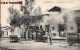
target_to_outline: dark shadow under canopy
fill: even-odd
[[[50,11],[55,12],[61,12],[61,8],[57,6],[55,6],[49,10],[47,11],[52,12]]]

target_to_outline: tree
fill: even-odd
[[[36,23],[36,22],[41,20],[42,19],[41,12],[41,8],[39,6],[37,9],[33,10],[37,12],[33,12],[33,13],[38,14],[40,15],[35,15],[33,16],[32,14],[33,6],[34,0],[25,0],[25,5],[22,5],[20,9],[21,9],[21,10],[24,14],[22,18],[22,22],[20,22],[28,27],[30,24]],[[39,12],[41,13],[38,13]]]
[[[8,9],[10,14],[9,20],[10,18],[10,25],[16,27],[20,25],[19,20],[20,22],[20,16],[19,11],[15,9],[12,7],[11,7]]]
[[[17,9],[15,9],[12,7],[9,8],[10,18],[9,16],[10,20],[10,25],[15,28],[16,27],[20,27],[21,29],[21,25],[25,26],[22,28],[25,29],[24,33],[22,34],[25,34],[28,30],[30,24],[36,23],[36,22],[41,20],[42,18],[41,14],[36,16],[32,16],[32,12],[33,8],[32,3],[33,5],[34,0],[25,0],[25,5],[21,5],[21,8],[20,8],[23,13],[23,15],[21,15]]]
[[[38,16],[42,15],[41,7],[37,7],[33,12],[34,16]]]
[[[15,28],[18,27],[20,28],[21,23],[20,20],[21,20],[19,10],[13,8],[13,6],[12,6],[8,8],[9,14],[10,15],[9,18],[10,23],[9,21],[11,27],[10,30],[11,28],[10,32],[13,34],[14,34]]]

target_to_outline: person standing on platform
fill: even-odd
[[[50,29],[49,36],[50,45],[52,45],[52,33]]]

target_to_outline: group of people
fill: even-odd
[[[43,29],[39,29],[41,30],[38,30],[36,38],[38,38],[35,40],[40,41],[44,41],[45,39],[44,40],[45,31]]]
[[[28,40],[34,40],[40,42],[44,42],[48,40],[48,38],[51,45],[52,43],[52,37],[51,36],[53,35],[49,34],[46,38],[45,35],[45,30],[41,29],[37,29],[36,31],[32,31],[30,28],[27,33],[28,37],[27,36]],[[24,34],[24,35],[26,39],[26,34]],[[49,32],[48,31],[48,33],[49,33]]]

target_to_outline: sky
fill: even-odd
[[[41,7],[41,9],[43,12],[47,12],[45,11],[48,10],[53,7],[56,6],[63,7],[61,8],[67,9],[71,9],[80,7],[80,0],[35,0],[34,5],[35,9],[37,7]],[[9,26],[9,18],[8,20],[9,16],[8,8],[13,5],[13,4],[1,4],[1,25],[4,26]],[[15,2],[19,1],[23,1],[24,4],[24,0],[1,0],[1,2],[7,2],[5,1],[10,2],[8,1],[13,2],[11,1]],[[21,4],[15,4],[14,3],[14,8],[18,9],[19,11],[20,5]]]

